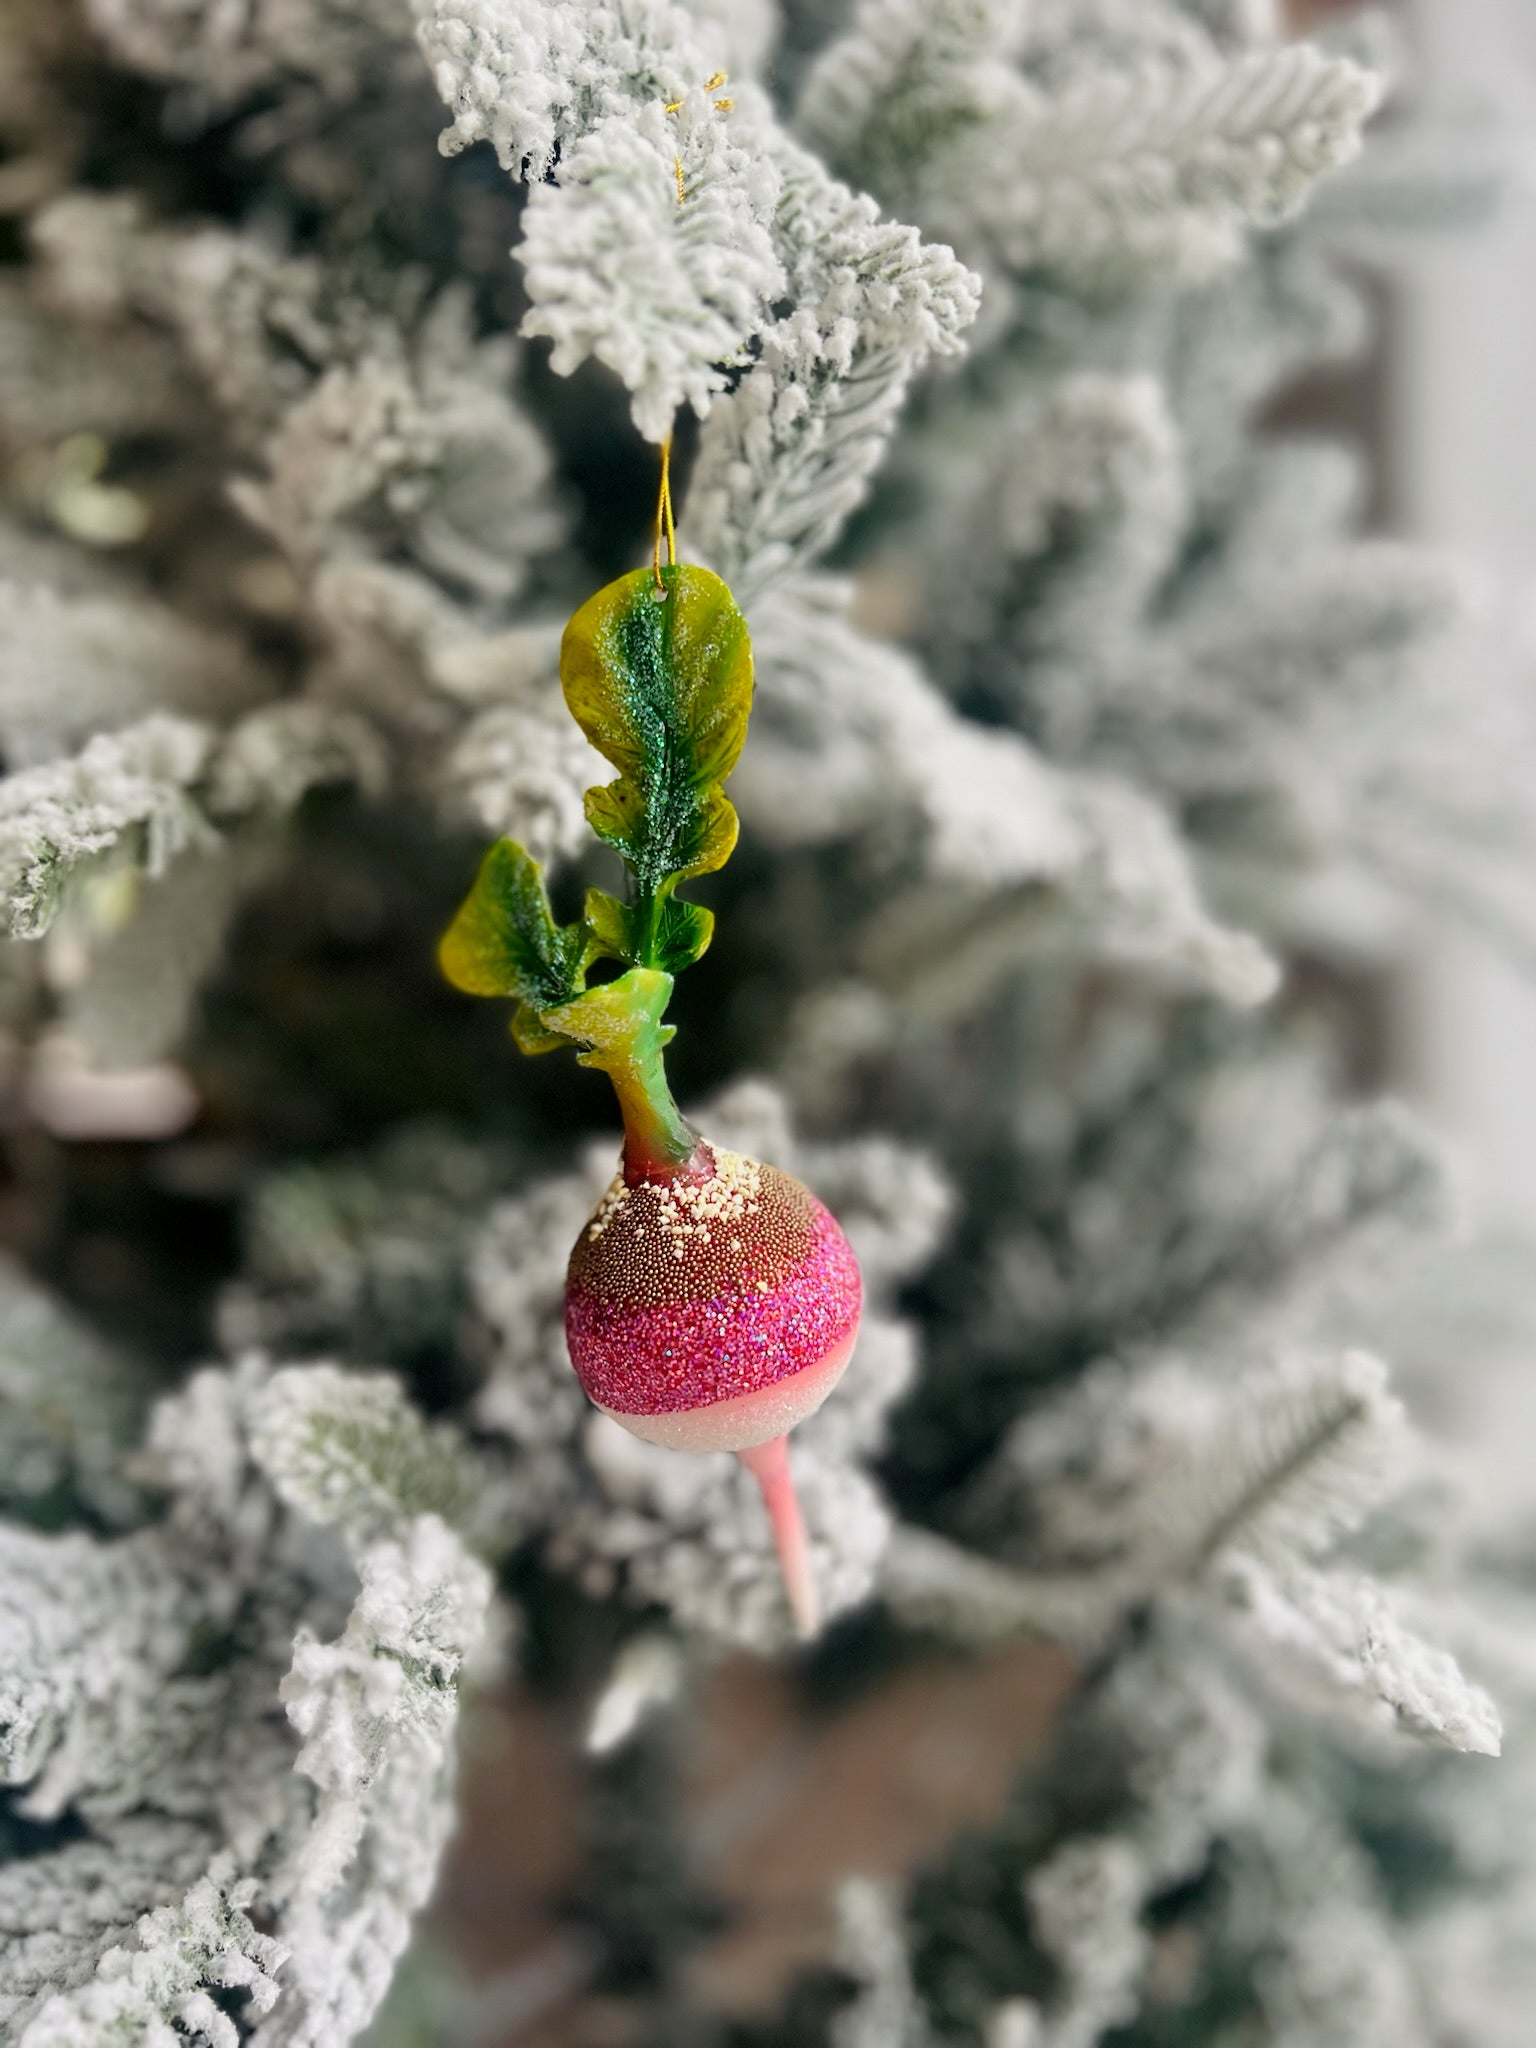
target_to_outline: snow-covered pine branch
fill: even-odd
[[[0,743],[9,770],[31,768],[82,748],[92,738],[158,713],[223,722],[252,707],[266,692],[266,680],[234,641],[198,628],[127,581],[60,585],[19,578],[0,584],[0,618],[4,624],[4,645],[0,657]]]
[[[158,82],[189,87],[189,103],[215,116],[248,97],[300,81],[317,87],[329,101],[346,102],[383,76],[400,76],[420,0],[258,0],[234,14],[218,0],[85,0],[92,27],[123,64]]]
[[[1097,290],[1152,276],[1195,278],[1236,261],[1248,232],[1292,218],[1319,177],[1352,160],[1381,90],[1373,73],[1309,45],[1223,49],[1193,21],[1162,8],[1169,30],[1138,45],[1134,32],[1112,38],[1114,61],[1089,64],[1094,25],[1067,20],[1055,52],[1049,11],[1040,23],[1001,3],[921,7],[908,0],[865,0],[850,32],[824,52],[808,89],[803,118],[835,170],[869,181],[882,198],[916,210],[923,227],[954,241],[965,255],[1019,275],[1043,273]]]
[[[760,603],[755,623],[760,702],[755,746],[737,781],[754,828],[789,845],[865,832],[904,886],[870,922],[858,964],[869,977],[920,1004],[926,984],[959,991],[975,1002],[1025,953],[1056,951],[1070,922],[1079,945],[1210,986],[1239,1006],[1262,1000],[1273,988],[1273,970],[1258,943],[1211,918],[1169,819],[1125,782],[1062,774],[1016,733],[989,730],[958,715],[905,650],[861,635],[846,616],[846,592],[834,582],[805,579]],[[897,828],[909,819],[921,837]]]
[[[453,113],[452,123],[439,140],[443,154],[455,155],[477,142],[490,141],[503,170],[536,183],[604,120],[683,100],[712,74],[699,21],[667,0],[637,0],[622,9],[567,7],[558,0],[435,0],[424,9],[419,38],[440,97]]]
[[[302,1745],[293,1767],[316,1786],[319,1797],[310,1831],[283,1877],[288,1896],[281,1928],[291,1956],[281,1997],[256,2036],[262,2048],[320,2048],[355,2037],[378,2009],[410,1933],[411,1918],[431,1893],[438,1861],[454,1821],[453,1793],[459,1674],[484,1631],[492,1588],[490,1574],[433,1514],[410,1522],[400,1541],[377,1541],[358,1554],[360,1590],[340,1637],[324,1642],[302,1627],[294,1639],[292,1667],[278,1690]]]
[[[729,121],[706,92],[695,89],[671,112],[659,102],[610,116],[569,146],[557,182],[535,185],[524,214],[524,237],[517,250],[532,303],[522,331],[552,340],[551,367],[567,375],[592,355],[612,369],[631,393],[634,424],[649,440],[662,442],[684,406],[704,416],[785,286],[769,226],[779,195],[773,159],[735,139]]]
[[[824,47],[806,80],[797,109],[798,132],[834,167],[890,204],[910,204],[920,191],[928,165],[964,128],[988,119],[1008,97],[1008,76],[1030,33],[1030,9],[1024,0],[860,0],[851,27]]]
[[[21,771],[0,782],[0,898],[11,935],[37,939],[47,932],[77,880],[108,861],[156,880],[180,855],[217,846],[222,827],[267,810],[278,816],[321,783],[377,780],[380,755],[374,736],[355,720],[313,704],[263,710],[222,736],[203,725],[161,714],[92,740],[77,757]]]
[[[930,596],[917,629],[935,674],[1006,696],[1017,688],[1017,669],[1061,648],[1100,650],[1123,633],[1141,633],[1160,586],[1173,571],[1185,544],[1189,515],[1182,440],[1160,384],[1150,377],[1080,373],[1028,386],[981,445],[938,468],[950,505],[941,540],[922,568]],[[935,599],[940,589],[953,593],[953,625],[941,633]],[[942,407],[928,434],[932,445],[946,434]]]
[[[491,140],[505,169],[534,180],[521,252],[533,301],[526,330],[555,339],[555,368],[567,372],[592,353],[615,369],[631,393],[640,431],[660,440],[683,403],[703,413],[750,342],[762,353],[704,438],[691,511],[711,556],[743,597],[828,545],[864,491],[914,371],[929,354],[953,352],[976,309],[975,282],[947,251],[923,247],[914,231],[879,221],[874,205],[840,185],[778,129],[760,95],[749,92],[724,116],[701,88],[709,70],[686,16],[651,0],[628,11],[626,36],[615,40],[604,16],[576,17],[535,0],[441,0],[422,37],[441,94],[456,111],[444,148]]]
[[[403,1526],[435,1518],[473,1539],[491,1534],[498,1514],[498,1482],[492,1470],[470,1454],[457,1427],[425,1422],[393,1375],[352,1372],[324,1365],[282,1369],[274,1373],[253,1405],[250,1427],[251,1454],[288,1510],[320,1526],[339,1528],[355,1552],[399,1535]]]
[[[142,1365],[106,1343],[26,1276],[19,1263],[0,1257],[0,1507],[24,1521],[59,1521],[67,1510],[79,1504],[109,1527],[131,1521],[139,1505],[139,1491],[121,1469],[124,1454],[139,1435],[149,1391]]]
[[[148,331],[174,341],[220,416],[228,440],[247,464],[228,483],[238,507],[282,548],[326,627],[338,635],[350,623],[337,598],[338,574],[368,566],[443,631],[467,629],[454,615],[454,599],[494,607],[517,595],[532,560],[558,542],[564,524],[550,494],[550,460],[542,437],[513,395],[520,354],[512,336],[478,334],[470,293],[459,283],[431,295],[417,278],[402,290],[366,262],[337,275],[272,239],[239,235],[216,223],[156,223],[129,197],[73,194],[42,213],[32,231],[58,301],[97,333],[130,340]]]
[[[1403,1455],[1403,1412],[1386,1392],[1384,1367],[1361,1353],[1339,1358],[1287,1357],[1229,1387],[1217,1376],[1171,1362],[1131,1372],[1111,1362],[1100,1366],[1068,1394],[1024,1418],[970,1492],[966,1525],[1004,1555],[1039,1571],[1097,1573],[1114,1608],[1234,1551],[1263,1560],[1311,1561],[1359,1526],[1386,1490]]]
[[[565,375],[593,354],[617,373],[631,394],[636,425],[650,440],[662,441],[685,404],[703,414],[783,289],[784,275],[768,230],[779,192],[776,168],[762,141],[771,126],[765,105],[751,90],[735,109],[720,109],[704,86],[717,68],[705,61],[706,26],[664,0],[639,0],[622,17],[549,5],[547,0],[439,0],[421,35],[438,89],[456,115],[441,144],[449,153],[488,139],[504,168],[532,183],[519,253],[532,302],[524,331],[554,340],[553,365]]]
[[[1305,1702],[1345,1708],[1360,1702],[1370,1714],[1366,1724],[1394,1728],[1453,1749],[1490,1756],[1500,1754],[1502,1731],[1499,1712],[1484,1688],[1466,1676],[1450,1653],[1425,1641],[1397,1616],[1389,1593],[1363,1575],[1298,1567],[1275,1570],[1239,1553],[1224,1572],[1224,1587],[1250,1640],[1265,1658],[1275,1684],[1295,1691]]]
[[[316,1369],[276,1377],[254,1363],[231,1372],[205,1371],[155,1412],[143,1465],[146,1483],[167,1501],[162,1517],[117,1540],[5,1530],[5,1775],[34,1819],[69,1810],[92,1821],[88,1856],[68,1838],[23,1865],[32,1900],[77,1899],[51,1923],[16,1902],[0,1931],[0,2009],[27,2048],[82,2048],[116,2029],[137,2040],[179,2027],[214,2048],[245,2038],[215,2001],[219,1989],[245,1986],[262,2048],[325,2048],[360,2031],[382,1997],[452,1819],[453,1728],[461,1666],[485,1629],[490,1573],[420,1500],[456,1488],[444,1475],[467,1454],[414,1416],[390,1382]],[[349,1615],[347,1555],[308,1518],[285,1514],[253,1452],[288,1492],[347,1530],[360,1584]],[[282,1697],[304,1745],[297,1753],[274,1710]],[[257,1937],[251,1913],[274,1931]]]
[[[255,1885],[235,1878],[229,1860],[220,1858],[174,1903],[155,1904],[133,1917],[134,1885],[173,1867],[179,1841],[148,1828],[109,1830],[105,1844],[82,1843],[33,1864],[12,1865],[5,1878],[28,1873],[34,1887],[5,1914],[5,1925],[33,1931],[36,1948],[13,1981],[23,1986],[35,1975],[65,1986],[40,2003],[0,1988],[0,2014],[23,2023],[16,2048],[96,2048],[107,2040],[188,2041],[196,2048],[240,2048],[240,2031],[215,1994],[240,1991],[255,2017],[272,2010],[287,1952],[281,1942],[257,1930],[246,1910],[254,1903]],[[77,1916],[82,1896],[103,1916],[93,1934],[109,1929],[118,1937],[102,1950],[95,1973],[78,1984],[69,1981],[77,1966],[68,1939],[52,1928]]]
[[[121,847],[147,876],[154,878],[191,845],[212,843],[214,829],[189,793],[206,775],[213,742],[207,728],[163,715],[154,715],[137,726],[92,739],[76,759],[23,771],[0,783],[0,880],[10,933],[26,938],[42,937],[58,914],[67,884],[78,869]]]
[[[705,536],[709,555],[748,601],[826,552],[864,496],[917,372],[929,358],[957,355],[979,305],[979,281],[945,248],[923,242],[915,229],[882,221],[874,202],[831,179],[812,156],[781,138],[775,149],[784,184],[773,227],[788,279],[790,309],[761,332],[759,359],[705,426],[690,493],[689,518]]]

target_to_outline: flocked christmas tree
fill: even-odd
[[[491,841],[480,887],[443,945],[459,985],[518,998],[520,1041],[622,1066],[632,1190],[698,1162],[673,1086],[720,1157],[802,1179],[842,1222],[864,1273],[853,1363],[794,1436],[809,1574],[866,1684],[893,1644],[1045,1637],[1067,1644],[1079,1677],[1046,1752],[1006,1809],[902,1890],[851,1886],[841,1969],[752,2038],[837,2045],[1523,2042],[1535,1810],[1525,1765],[1484,1761],[1534,1705],[1528,1567],[1412,1433],[1374,1346],[1443,1373],[1518,1315],[1520,1279],[1490,1259],[1437,1270],[1414,1313],[1396,1299],[1403,1251],[1444,1229],[1435,1148],[1406,1112],[1355,1099],[1318,881],[1346,874],[1378,891],[1434,892],[1527,949],[1530,849],[1497,695],[1448,690],[1461,580],[1435,560],[1358,533],[1355,465],[1268,417],[1305,371],[1351,359],[1368,334],[1360,265],[1476,212],[1493,171],[1442,159],[1398,52],[1366,15],[1321,44],[1288,41],[1266,0],[59,0],[0,3],[0,895],[11,1164],[21,1250],[0,1277],[0,2022],[22,2048],[313,2043],[334,2048],[371,2023],[452,1828],[460,1694],[516,1670],[519,1641],[598,1614],[614,1648],[597,1722],[613,1746],[684,1710],[721,1648],[781,1657],[794,1645],[772,1533],[751,1476],[624,1431],[586,1400],[566,1354],[566,1258],[615,1172],[597,1084],[564,1061],[519,1062],[502,1011],[452,990],[435,950]],[[634,2038],[745,2039],[691,2007],[674,1968],[699,1909],[686,1881],[650,1901]],[[689,706],[692,670],[639,644],[702,592],[732,638],[745,619],[757,699],[743,750],[744,685],[727,646]],[[657,1866],[675,1850],[665,1782],[634,1770],[623,1824]],[[646,568],[662,445],[675,433],[682,562]],[[598,704],[616,577],[639,624],[625,643],[630,695]],[[597,1855],[587,1880],[601,1945],[628,1913],[622,1858]],[[659,1075],[663,987],[685,963],[670,1087]],[[631,1421],[653,1400],[583,1373]]]

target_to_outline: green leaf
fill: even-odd
[[[587,934],[584,923],[561,927],[554,922],[539,865],[515,842],[505,838],[494,845],[484,859],[474,885],[439,947],[439,961],[445,976],[468,994],[516,997],[534,1013],[566,1002],[581,991]],[[549,1049],[523,1041],[520,1018],[513,1028],[525,1050]]]
[[[695,962],[707,949],[712,938],[715,920],[713,912],[705,907],[668,895],[658,901],[654,937],[650,950],[654,965],[663,971],[674,975]]]
[[[584,914],[590,936],[591,951],[597,958],[609,958],[631,962],[634,939],[634,907],[623,903],[606,892],[589,888],[585,899]]]
[[[713,934],[714,916],[710,910],[668,894],[652,899],[649,905],[626,905],[607,893],[593,889],[586,894],[585,915],[591,938],[589,957],[609,956],[632,966],[647,965],[674,975],[695,962],[707,949]]]
[[[591,743],[619,770],[618,780],[587,793],[586,814],[595,832],[624,859],[635,875],[641,898],[668,894],[680,880],[716,870],[729,858],[737,836],[737,818],[721,786],[736,764],[744,742],[752,694],[752,658],[745,622],[723,581],[696,565],[678,565],[662,570],[664,591],[657,591],[652,570],[637,571],[603,588],[573,616],[563,638],[560,670],[567,704]]]

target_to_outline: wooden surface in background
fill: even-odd
[[[746,1657],[731,1658],[709,1673],[684,1711],[685,1830],[698,1876],[726,1908],[724,1930],[703,1942],[684,1970],[688,2003],[705,2011],[749,2014],[774,2008],[794,1975],[833,1960],[833,1892],[849,1875],[900,1878],[938,1855],[957,1830],[995,1816],[1023,1762],[1038,1751],[1075,1676],[1069,1658],[1049,1646],[1022,1643],[974,1658],[930,1652],[888,1673],[857,1698],[828,1711],[807,1704],[793,1671]],[[561,1906],[578,1874],[583,1776],[579,1726],[561,1727],[548,1707],[514,1695],[479,1707],[465,1755],[461,1821],[432,1915],[431,1933],[460,1956],[483,1990],[487,2017],[500,2008],[507,2018],[480,2038],[522,2048],[622,2048],[635,2037],[637,2014],[621,2001],[594,1997],[588,1988],[600,1961],[564,1919]]]

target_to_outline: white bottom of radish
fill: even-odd
[[[858,1325],[820,1361],[767,1387],[699,1408],[667,1413],[623,1413],[604,1407],[601,1411],[629,1432],[647,1441],[673,1449],[698,1453],[749,1450],[785,1434],[821,1406],[839,1380],[855,1349]]]

